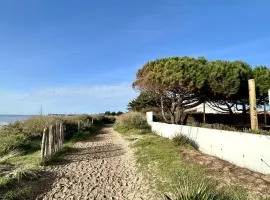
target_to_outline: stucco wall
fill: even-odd
[[[270,136],[252,134],[240,132],[218,130],[214,129],[202,128],[189,126],[169,124],[156,122],[153,122],[152,118],[153,114],[149,111],[147,114],[147,120],[153,131],[164,137],[170,138],[171,139],[177,135],[177,134],[181,134],[185,135],[196,142],[201,152],[215,156],[239,166],[247,168],[254,171],[260,172],[266,174],[270,174]]]

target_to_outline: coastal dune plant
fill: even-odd
[[[24,179],[28,179],[26,180],[33,179],[34,179],[38,177],[37,171],[37,167],[30,165],[23,165],[19,166],[8,175],[9,179],[17,180],[18,184],[19,183]]]
[[[119,116],[116,121],[116,126],[121,127],[127,129],[149,129],[149,125],[147,123],[145,115],[141,113],[137,112],[128,112],[130,113],[126,113]]]
[[[182,146],[191,147],[197,150],[199,149],[199,147],[197,143],[195,143],[197,142],[184,135],[180,134],[179,134],[173,138],[174,143],[177,145]]]
[[[5,136],[1,137],[0,144],[0,156],[2,156],[9,153],[10,152],[16,150],[20,150],[27,149],[31,147],[31,142],[29,138],[22,134],[17,134],[19,135],[13,135]]]

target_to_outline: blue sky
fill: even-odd
[[[45,113],[96,113],[108,110],[114,111],[125,110],[127,103],[138,94],[131,88],[131,84],[135,77],[136,71],[149,60],[167,56],[204,56],[209,59],[241,59],[253,65],[258,65],[262,64],[270,66],[270,16],[269,11],[270,1],[232,0],[221,1],[211,0],[139,0],[135,1],[119,0],[77,0],[0,0],[0,113],[9,114],[37,114],[42,103]]]

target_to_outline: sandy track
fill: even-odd
[[[153,199],[157,199],[157,195],[153,195],[152,191],[147,183],[140,174],[136,172],[135,164],[132,151],[128,146],[128,143],[110,128],[103,128],[102,133],[98,135],[86,142],[78,143],[74,146],[76,150],[64,156],[65,162],[61,165],[51,167],[47,170],[57,174],[54,182],[49,192],[38,197],[37,199],[98,199],[115,199],[132,200],[143,199],[148,200]]]

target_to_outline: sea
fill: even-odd
[[[28,119],[34,116],[35,115],[0,115],[0,125],[7,125],[13,123],[17,121],[23,121]]]

